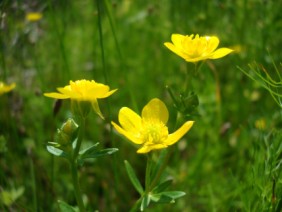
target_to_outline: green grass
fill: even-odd
[[[0,97],[0,137],[1,145],[6,142],[6,152],[1,147],[0,158],[0,211],[58,211],[57,200],[62,200],[76,206],[68,163],[60,158],[53,158],[46,150],[47,141],[52,141],[57,128],[70,114],[68,101],[64,102],[57,116],[53,116],[53,101],[43,96],[44,92],[54,91],[56,87],[65,86],[69,80],[92,79],[119,89],[116,93],[106,100],[100,102],[102,112],[107,118],[103,121],[93,112],[87,120],[86,139],[85,144],[98,142],[105,147],[114,147],[120,149],[114,155],[86,163],[80,171],[80,179],[82,191],[87,199],[89,211],[128,211],[139,197],[127,177],[123,161],[128,160],[136,171],[139,178],[144,179],[146,159],[143,155],[136,154],[136,149],[123,138],[110,131],[109,120],[117,121],[118,110],[125,105],[139,112],[148,101],[156,97],[162,99],[168,107],[171,116],[169,124],[171,130],[175,124],[176,110],[166,88],[167,85],[177,91],[182,90],[187,68],[192,69],[193,67],[167,49],[162,43],[170,41],[171,33],[210,35],[217,35],[220,40],[220,47],[240,47],[241,51],[232,54],[220,59],[206,62],[192,82],[194,90],[199,96],[199,116],[190,117],[195,121],[195,125],[182,141],[175,145],[166,173],[175,180],[170,189],[186,191],[186,195],[173,204],[151,205],[147,211],[278,211],[282,209],[281,147],[281,108],[277,105],[268,92],[241,72],[239,67],[249,72],[248,64],[255,61],[260,64],[271,74],[275,74],[272,59],[281,71],[281,32],[282,28],[281,1],[243,0],[210,1],[174,0],[149,1],[109,0],[99,1],[99,10],[97,1],[28,1],[31,2],[5,0],[0,2],[1,20],[1,56],[0,77],[1,81],[18,83],[15,90]],[[30,11],[42,11],[43,17],[40,21],[32,23],[25,20],[25,14]],[[257,120],[264,120],[265,128],[259,129],[255,124]],[[11,200],[9,204],[3,204],[5,191]],[[216,89],[220,90],[220,99],[218,98]]]

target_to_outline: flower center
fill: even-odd
[[[199,37],[197,34],[195,38],[191,37],[193,36],[188,36],[183,39],[182,44],[184,53],[188,55],[191,58],[195,58],[199,57],[204,56],[208,46],[208,43],[209,37]]]
[[[162,122],[150,121],[143,124],[143,128],[142,132],[144,143],[153,144],[157,144],[162,143],[167,139],[168,135],[168,129]]]

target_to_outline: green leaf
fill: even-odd
[[[99,142],[95,143],[92,147],[91,145],[90,147],[80,151],[79,154],[81,155],[88,154],[92,154],[92,152],[96,152],[98,150],[96,148],[99,144]]]
[[[156,193],[155,194],[162,192],[166,189],[172,184],[173,180],[172,179],[168,179],[170,180],[167,180],[161,183],[155,187],[152,191],[152,193]]]
[[[64,202],[60,200],[58,200],[59,207],[61,212],[76,212],[76,210],[71,206],[65,202]]]
[[[8,191],[9,190],[4,190],[0,191],[0,203],[2,202],[4,205],[9,207],[10,206],[20,197],[22,196],[25,190],[24,187],[20,186],[22,187],[16,188],[12,188],[12,189]]]
[[[186,195],[186,193],[181,191],[165,191],[167,192],[162,192],[155,194],[150,194],[150,199],[155,202],[162,203],[174,203],[175,201],[175,199],[177,199],[185,195]]]
[[[140,210],[143,211],[144,211],[144,209],[148,207],[150,202],[150,197],[147,195],[145,195],[142,200],[140,207]]]
[[[116,148],[108,148],[106,149],[98,150],[86,152],[78,157],[80,158],[78,159],[83,160],[93,158],[97,158],[103,156],[112,154],[117,151],[119,150]]]
[[[65,158],[69,159],[70,158],[68,154],[62,150],[57,148],[53,146],[48,145],[47,147],[47,151],[52,154],[56,156]]]
[[[132,167],[129,163],[129,162],[125,160],[124,162],[125,164],[126,170],[131,182],[135,188],[139,193],[141,196],[144,192],[144,190],[134,171]]]

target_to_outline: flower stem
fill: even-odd
[[[80,212],[82,212],[86,211],[85,208],[82,198],[78,177],[78,171],[77,167],[78,167],[77,163],[77,159],[82,141],[84,136],[85,126],[85,118],[81,117],[80,122],[80,126],[79,133],[75,149],[74,148],[73,156],[71,162],[71,166],[72,178],[74,189],[75,195],[79,209]]]
[[[147,162],[146,167],[145,182],[145,193],[146,195],[149,191],[150,192],[151,175],[152,160],[152,156],[149,152],[149,154],[147,154]]]
[[[151,191],[155,186],[158,182],[163,172],[166,167],[171,154],[173,149],[172,148],[168,148],[168,151],[165,156],[164,160],[159,169],[153,180],[151,182],[149,187],[149,191]]]

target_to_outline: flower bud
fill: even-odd
[[[57,130],[56,138],[56,142],[62,146],[66,146],[72,143],[76,135],[77,129],[78,129],[78,125],[76,123],[73,119],[69,118],[61,127],[61,128]]]

